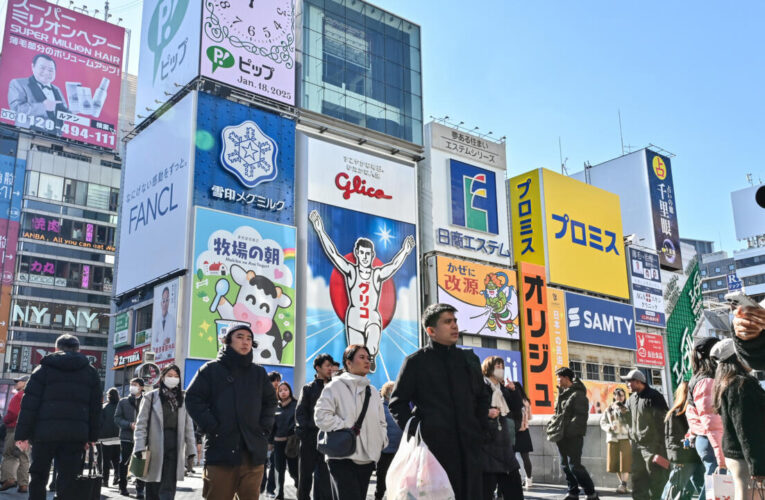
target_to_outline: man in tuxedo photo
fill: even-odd
[[[68,111],[62,92],[58,87],[52,84],[56,77],[56,63],[52,57],[44,54],[36,54],[32,61],[32,76],[10,80],[8,92],[8,101],[10,109],[18,114],[26,114],[26,120],[22,122],[17,119],[16,124],[17,126],[47,133],[54,133],[60,136],[62,121],[56,117],[57,111]],[[37,118],[53,120],[55,130],[48,130]]]

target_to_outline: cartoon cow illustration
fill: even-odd
[[[254,333],[253,360],[260,364],[275,364],[281,362],[283,349],[292,340],[293,336],[291,332],[287,331],[282,334],[274,319],[278,308],[288,308],[292,302],[288,296],[268,278],[257,274],[251,270],[247,271],[239,265],[232,265],[230,269],[230,275],[240,287],[235,303],[231,303],[224,297],[228,290],[228,281],[222,277],[216,284],[216,294],[220,297],[215,308],[222,319],[248,323]]]

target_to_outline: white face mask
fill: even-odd
[[[136,396],[141,392],[141,390],[139,386],[131,385],[129,389],[131,395]]]
[[[498,368],[494,370],[493,375],[497,380],[502,381],[504,378],[504,369],[502,368]]]
[[[166,376],[163,380],[164,385],[170,389],[172,389],[178,386],[180,382],[180,378]]]

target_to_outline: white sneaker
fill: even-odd
[[[530,476],[526,478],[526,481],[524,486],[526,490],[530,490],[533,485],[533,480]]]

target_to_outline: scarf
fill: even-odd
[[[164,384],[160,384],[160,388],[162,399],[167,402],[176,414],[178,410],[178,400],[176,391],[172,389],[167,388]]]
[[[501,384],[493,382],[491,378],[485,378],[491,387],[492,391],[491,403],[490,406],[499,410],[502,417],[506,416],[511,412],[504,397],[501,390]]]

